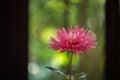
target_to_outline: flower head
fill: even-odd
[[[60,50],[60,52],[70,51],[74,53],[75,54],[79,53],[83,53],[84,51],[84,53],[88,52],[91,48],[95,48],[96,44],[96,39],[95,34],[94,34],[90,31],[83,29],[85,28],[80,28],[79,26],[72,28],[72,26],[70,26],[67,30],[64,28],[60,29],[62,30],[57,30],[56,33],[57,39],[56,39],[52,37],[50,38],[50,42],[49,46],[54,50]]]

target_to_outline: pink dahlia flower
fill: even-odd
[[[62,28],[62,30],[57,30],[56,33],[57,39],[56,39],[52,37],[50,38],[50,42],[49,46],[54,50],[60,50],[60,52],[70,51],[74,53],[75,54],[79,53],[83,53],[83,52],[85,53],[89,51],[90,49],[95,48],[96,44],[96,39],[95,34],[94,34],[90,31],[83,29],[85,28],[80,28],[79,26],[72,28],[72,25],[70,28],[69,27],[67,31],[65,28]]]

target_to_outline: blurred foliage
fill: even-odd
[[[30,0],[29,7],[29,61],[28,66],[29,76],[29,80],[64,80],[64,78],[63,77],[52,72],[45,68],[47,66],[51,66],[59,69],[65,73],[69,72],[68,71],[68,66],[67,68],[68,61],[68,57],[67,53],[60,53],[59,51],[55,51],[51,49],[48,47],[49,39],[52,35],[53,37],[57,36],[55,34],[56,29],[62,28],[63,26],[66,28],[70,26],[71,25],[76,26],[74,25],[79,25],[82,27],[84,27],[91,30],[96,34],[98,43],[96,49],[94,49],[87,55],[78,55],[73,57],[73,63],[72,67],[74,75],[76,73],[84,72],[88,73],[87,79],[90,80],[104,80],[104,71],[105,61],[104,44],[105,36],[104,38],[105,32],[105,13],[104,8],[105,4],[105,0]]]

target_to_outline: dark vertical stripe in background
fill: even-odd
[[[2,16],[1,20],[2,24],[1,27],[0,44],[2,51],[1,49],[0,56],[0,77],[1,75],[0,79],[3,80],[26,80],[28,79],[27,75],[28,75],[27,69],[28,57],[28,0],[3,0],[1,1],[2,9]]]
[[[119,0],[106,0],[106,67],[105,69],[106,73],[105,78],[106,76],[106,80],[120,80],[120,75],[119,70],[120,68],[119,64],[120,66],[120,60],[119,62],[120,58],[119,60],[120,56],[120,34],[119,30],[120,32],[119,19]]]

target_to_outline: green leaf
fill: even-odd
[[[67,77],[68,76],[61,71],[55,68],[49,67],[45,67],[48,68],[50,70],[59,74],[62,76],[64,76],[66,79]]]
[[[84,72],[80,72],[82,73],[75,74],[74,77],[80,80],[87,80],[87,76],[88,74]]]

